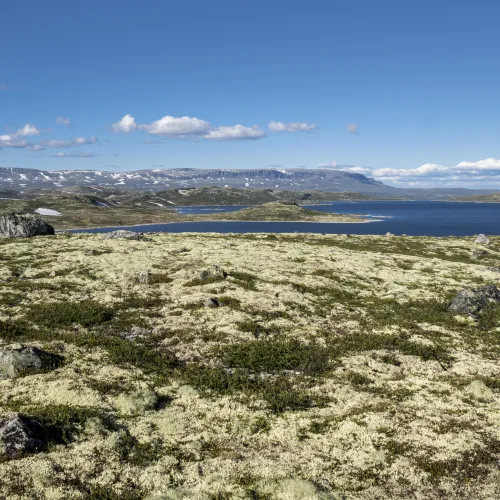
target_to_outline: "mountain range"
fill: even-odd
[[[77,186],[95,186],[146,191],[159,191],[167,189],[181,189],[208,186],[299,191],[352,192],[394,199],[450,199],[456,197],[491,193],[496,190],[481,189],[483,190],[456,188],[411,189],[392,187],[358,173],[354,173],[331,169],[284,169],[268,168],[248,170],[232,169],[150,169],[125,172],[117,172],[98,170],[67,170],[47,171],[25,168],[0,168],[0,188],[4,193],[11,190],[20,191],[35,189],[44,189],[65,188]]]

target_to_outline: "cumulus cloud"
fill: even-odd
[[[358,128],[357,124],[353,123],[347,126],[347,130],[350,134],[357,135],[358,133]]]
[[[71,122],[69,117],[66,117],[60,116],[56,118],[56,123],[60,125],[71,126]]]
[[[50,148],[68,148],[94,144],[97,142],[97,138],[93,137],[87,138],[79,137],[74,140],[70,141],[62,140],[52,140],[42,141],[40,144],[45,147]]]
[[[335,161],[331,161],[333,162],[326,163],[322,163],[317,166],[320,168],[336,168],[339,166],[337,162]]]
[[[276,132],[302,132],[312,130],[317,127],[315,123],[299,122],[291,122],[287,123],[272,121],[270,121],[268,125],[269,130]]]
[[[256,140],[265,137],[265,132],[257,126],[247,127],[240,125],[235,125],[233,126],[224,126],[212,129],[208,134],[204,135],[204,139],[215,140]]]
[[[137,124],[134,118],[130,115],[125,115],[122,119],[112,125],[114,131],[127,133],[137,129],[141,129],[152,135],[174,138],[201,138],[209,140],[234,140],[259,139],[266,136],[265,132],[257,126],[248,127],[241,125],[214,127],[207,121],[194,117],[185,116],[183,117],[165,116],[158,120],[147,124]],[[153,144],[158,141],[144,141],[148,144]]]
[[[146,130],[150,134],[166,136],[198,136],[203,135],[210,131],[211,127],[210,122],[193,117],[183,116],[185,117],[174,117],[168,115],[150,124],[139,125],[139,128]]]
[[[24,137],[38,135],[40,134],[40,131],[34,125],[30,124],[26,124],[23,128],[19,129],[14,135],[17,137]]]
[[[95,154],[86,152],[76,153],[71,153],[59,152],[52,156],[55,158],[95,158],[99,156]]]
[[[115,133],[128,133],[136,129],[137,127],[134,117],[129,114],[125,114],[119,121],[112,124],[112,128]]]

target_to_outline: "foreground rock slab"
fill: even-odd
[[[54,369],[61,365],[63,359],[61,356],[44,351],[34,347],[22,347],[13,349],[0,349],[0,379],[14,378],[24,373],[35,373],[41,371],[46,371]]]
[[[0,422],[0,456],[15,457],[42,449],[46,444],[45,433],[41,423],[30,417],[17,413]]]
[[[461,314],[475,315],[492,304],[500,303],[500,290],[494,285],[487,285],[477,289],[464,288],[453,298],[449,306],[449,310],[456,313]]]
[[[24,238],[42,235],[54,235],[55,233],[54,228],[43,220],[38,214],[32,213],[19,213],[15,212],[0,217],[0,238]]]

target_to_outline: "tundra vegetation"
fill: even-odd
[[[500,496],[500,341],[500,307],[487,301],[470,315],[449,311],[450,300],[465,287],[475,290],[500,281],[500,238],[491,238],[486,254],[471,260],[472,253],[480,248],[472,238],[381,237],[338,235],[190,234],[152,234],[142,240],[111,239],[83,234],[0,240],[0,352],[34,347],[54,361],[10,376],[0,374],[0,423],[15,413],[43,428],[43,443],[14,456],[0,453],[0,497],[12,499],[367,499],[492,499]]]

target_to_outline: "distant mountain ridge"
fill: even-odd
[[[423,199],[450,199],[457,196],[491,193],[496,190],[440,189],[415,189],[395,188],[361,174],[331,169],[283,169],[269,168],[244,170],[238,169],[150,169],[125,172],[116,172],[100,170],[65,170],[47,171],[24,168],[0,168],[0,191],[60,188],[78,186],[95,186],[112,187],[146,191],[157,191],[175,188],[179,189],[208,186],[239,188],[269,189],[297,191],[353,192],[392,198]]]

